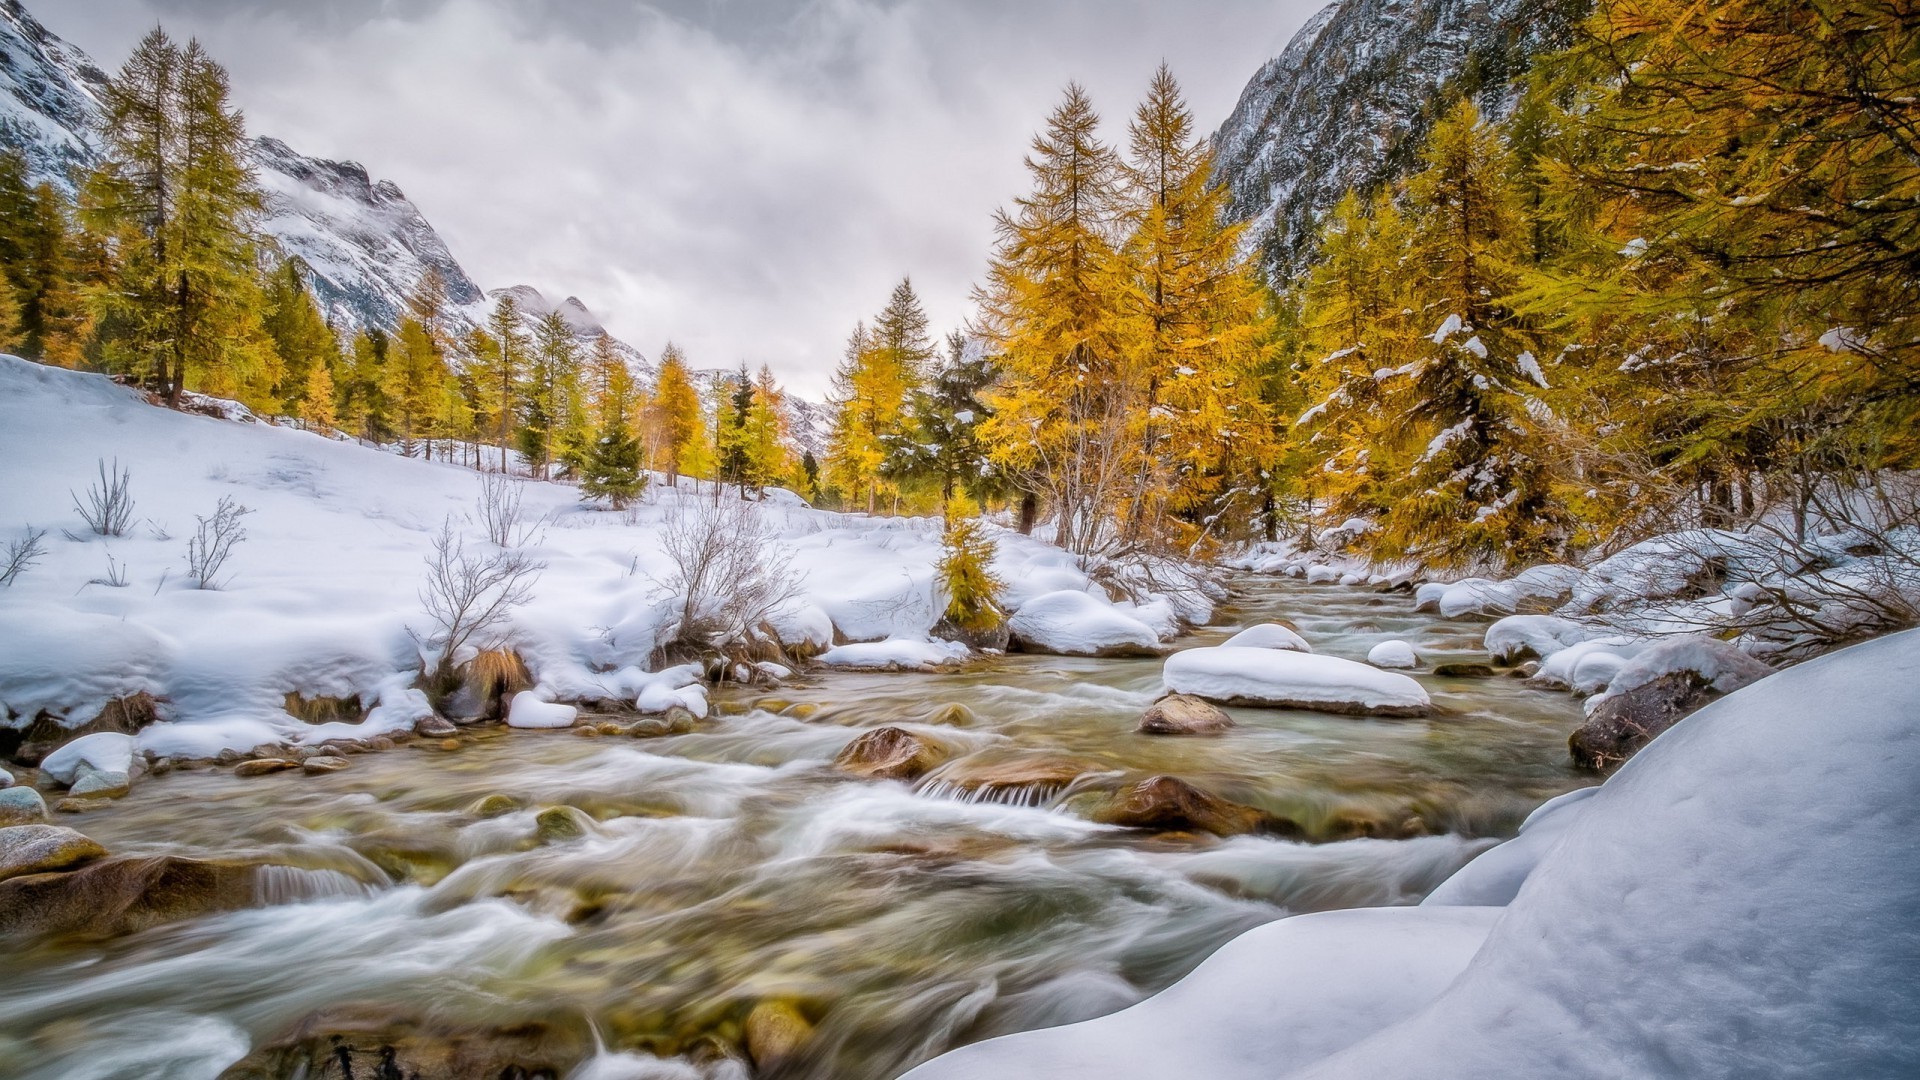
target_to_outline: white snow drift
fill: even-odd
[[[1175,1074],[1222,1080],[1536,1077],[1581,1080],[1773,1077],[1901,1079],[1920,1071],[1920,891],[1912,838],[1920,827],[1920,683],[1893,675],[1920,666],[1920,630],[1868,642],[1779,674],[1710,705],[1660,736],[1600,787],[1544,805],[1515,839],[1478,857],[1418,907],[1297,916],[1241,935],[1172,989],[1112,1017],[967,1046],[911,1072],[913,1080],[986,1080],[1010,1075],[1156,1080]]]

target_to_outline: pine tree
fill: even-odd
[[[310,365],[300,399],[298,417],[310,429],[326,431],[336,425],[335,399],[335,386],[331,373],[330,359],[324,358]]]
[[[254,262],[251,223],[261,204],[248,164],[243,120],[229,104],[226,72],[193,40],[183,50],[158,28],[145,37],[107,89],[103,106],[104,162],[85,179],[82,214],[94,228],[114,238],[118,282],[106,292],[122,339],[114,354],[144,366],[156,388],[176,405],[192,377],[207,376],[221,386],[243,385],[255,372],[260,330],[245,301],[252,288]]]
[[[489,315],[483,336],[477,336],[470,344],[473,372],[485,405],[485,419],[494,433],[501,471],[511,471],[508,456],[509,440],[518,425],[520,385],[526,374],[529,361],[529,347],[517,304],[511,294],[502,293]]]
[[[313,368],[329,364],[337,350],[336,338],[303,280],[299,260],[289,257],[269,273],[263,292],[266,306],[263,322],[266,333],[273,343],[281,365],[281,384],[275,392],[281,411],[304,417],[319,406],[311,400]],[[327,410],[331,411],[331,381],[329,377]]]
[[[401,441],[403,455],[413,455],[416,437],[426,436],[426,457],[431,460],[431,441],[441,407],[444,385],[449,376],[445,363],[425,326],[411,317],[404,317],[384,366],[382,390]]]
[[[1046,494],[1055,509],[1058,543],[1075,551],[1087,552],[1099,541],[1132,472],[1126,428],[1133,403],[1124,354],[1122,313],[1127,271],[1114,243],[1122,210],[1119,161],[1096,134],[1099,119],[1082,88],[1073,84],[1034,142],[1027,163],[1033,191],[996,216],[997,243],[985,287],[979,290],[980,331],[991,343],[1001,380],[987,399],[994,411],[983,432],[997,466],[1030,494]]]
[[[655,389],[648,406],[648,434],[657,444],[652,458],[658,468],[666,474],[669,486],[676,486],[680,474],[701,475],[689,452],[704,431],[699,396],[690,380],[684,356],[676,346],[670,342],[662,349]]]
[[[17,149],[0,150],[0,278],[15,316],[7,344],[22,356],[74,367],[90,323],[81,304],[79,271],[72,249],[78,244],[69,220],[71,208],[65,195],[50,184],[28,185],[26,159]]]
[[[534,475],[545,477],[564,451],[570,464],[577,463],[576,453],[584,449],[585,440],[572,437],[579,429],[582,414],[578,407],[579,352],[571,328],[556,311],[543,317],[536,325],[527,370],[519,388],[520,424],[517,434],[519,448],[533,466]]]
[[[912,432],[899,441],[887,464],[894,477],[931,483],[938,492],[942,517],[951,520],[954,496],[964,494],[982,500],[991,488],[992,470],[978,427],[991,412],[980,397],[994,381],[995,372],[984,356],[969,352],[966,336],[956,332],[947,338],[947,355],[911,402]]]
[[[1129,128],[1130,150],[1127,172],[1132,205],[1132,233],[1123,255],[1129,264],[1131,285],[1126,306],[1126,377],[1134,383],[1133,440],[1138,449],[1125,532],[1128,539],[1170,541],[1166,510],[1182,515],[1190,535],[1179,538],[1181,548],[1189,547],[1206,522],[1219,520],[1224,499],[1252,489],[1252,467],[1265,457],[1270,427],[1254,388],[1255,370],[1263,361],[1264,290],[1240,250],[1241,227],[1225,222],[1227,190],[1213,180],[1210,153],[1193,132],[1192,116],[1168,67],[1161,65]]]

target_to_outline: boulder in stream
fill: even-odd
[[[1063,590],[1044,594],[1024,602],[1009,620],[1012,645],[1024,652],[1062,655],[1116,657],[1157,655],[1161,651],[1158,634],[1143,622],[1106,601],[1076,590]]]
[[[939,764],[944,756],[939,750],[917,736],[898,727],[886,726],[864,733],[847,745],[835,759],[835,765],[844,771],[868,778],[910,781],[917,779]]]
[[[114,937],[167,922],[255,905],[255,864],[168,856],[129,856],[99,859],[68,872],[32,874],[0,881],[0,936],[22,933]]]
[[[1205,735],[1218,734],[1232,728],[1235,724],[1226,712],[1198,697],[1179,693],[1167,695],[1154,703],[1147,709],[1136,728],[1137,733],[1159,735]]]
[[[47,806],[42,796],[33,788],[21,786],[0,789],[0,828],[22,825],[43,823],[47,816]]]
[[[770,1074],[795,1058],[813,1034],[814,1026],[797,1006],[789,1002],[776,1000],[757,1003],[745,1019],[744,1030],[747,1049],[756,1069],[762,1074]]]
[[[107,855],[107,851],[96,842],[73,829],[43,824],[25,824],[0,829],[0,882],[23,876],[68,870]]]
[[[1143,780],[1117,794],[1109,803],[1094,814],[1094,821],[1105,824],[1162,831],[1202,831],[1225,837],[1260,831],[1265,823],[1265,815],[1259,810],[1231,802],[1205,792],[1176,777],[1161,775]]]
[[[1293,627],[1279,622],[1255,624],[1240,631],[1221,644],[1227,647],[1266,648],[1312,653],[1312,647]]]

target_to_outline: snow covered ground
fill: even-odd
[[[268,743],[372,735],[414,724],[428,708],[415,682],[432,625],[420,599],[427,557],[444,522],[472,552],[493,551],[479,518],[480,475],[290,428],[168,411],[105,379],[0,356],[0,547],[45,529],[46,555],[0,592],[0,723],[19,727],[44,712],[74,725],[91,720],[110,700],[146,691],[160,700],[164,722],[140,733],[141,749],[200,757]],[[523,715],[558,722],[548,703],[611,698],[705,706],[646,672],[654,649],[673,634],[679,605],[665,584],[674,568],[661,543],[666,522],[701,494],[688,482],[671,489],[656,480],[640,505],[625,514],[583,506],[573,485],[527,482],[520,485],[530,535],[519,549],[542,566],[529,602],[513,612],[507,636],[539,683]],[[815,511],[784,491],[759,504],[800,580],[798,594],[772,621],[784,640],[825,650],[837,641],[887,644],[828,655],[838,662],[917,663],[954,657],[949,646],[925,644],[942,608],[933,570],[942,550],[937,520],[872,518]],[[1000,530],[996,571],[1011,584],[1006,605],[1017,614],[1030,601],[1045,598],[1046,626],[1068,643],[1113,632],[1143,647],[1175,630],[1169,600],[1115,606],[1064,551]],[[246,507],[245,534],[211,590],[196,588],[187,578],[188,538],[224,497]],[[73,504],[98,477],[97,458],[130,470],[134,526],[121,538],[92,535]],[[285,711],[288,694],[359,698],[373,710],[363,724],[308,725]],[[686,667],[672,682],[692,683],[699,672]]]
[[[1713,703],[1660,736],[1599,788],[1560,797],[1536,811],[1516,838],[1479,856],[1415,908],[1348,910],[1283,919],[1234,939],[1176,986],[1128,1010],[1085,1023],[1009,1036],[957,1050],[908,1074],[912,1080],[981,1080],[1009,1076],[1122,1080],[1196,1075],[1218,1080],[1546,1077],[1564,1078],[1909,1077],[1920,1075],[1920,873],[1911,838],[1920,826],[1920,684],[1897,675],[1920,665],[1920,630],[1867,642],[1783,672]]]

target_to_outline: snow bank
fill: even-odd
[[[1298,916],[1242,934],[1170,991],[1114,1016],[965,1047],[909,1074],[916,1080],[965,1080],[1012,1075],[1158,1080],[1169,1075],[1327,1080],[1513,1077],[1592,1078],[1909,1077],[1920,1068],[1920,904],[1911,838],[1920,827],[1920,682],[1888,675],[1920,667],[1920,630],[1859,645],[1779,674],[1715,702],[1662,734],[1600,787],[1566,795],[1536,810],[1517,839],[1479,856],[1417,908]]]
[[[1496,662],[1511,662],[1530,655],[1545,658],[1571,646],[1603,635],[1605,631],[1592,624],[1549,615],[1514,615],[1497,620],[1484,635],[1484,647]]]
[[[199,757],[274,742],[363,737],[406,727],[426,706],[412,686],[433,630],[418,596],[434,534],[449,523],[469,552],[493,550],[479,522],[480,477],[457,464],[425,461],[285,427],[161,409],[103,377],[0,358],[0,544],[31,527],[46,530],[47,556],[0,595],[0,725],[21,726],[44,712],[73,726],[89,721],[114,699],[145,691],[157,697],[164,722],[139,733],[141,749]],[[654,485],[629,514],[585,508],[573,485],[519,481],[526,555],[542,566],[530,603],[514,611],[498,644],[519,652],[545,699],[633,700],[706,712],[705,698],[686,681],[667,687],[644,677],[678,610],[662,533],[669,518],[712,493],[702,484]],[[787,493],[773,492],[755,510],[770,523],[799,580],[799,594],[768,621],[784,642],[818,652],[836,641],[925,641],[939,614],[933,585],[942,532],[938,520],[873,518],[812,510]],[[1150,648],[1180,610],[1171,600],[1144,595],[1138,607],[1115,608],[1070,555],[1035,539],[995,529],[996,565],[1037,636]],[[251,509],[218,590],[198,590],[185,581],[186,536],[223,496]],[[123,538],[92,536],[73,509],[71,494],[96,481],[98,457],[130,467],[135,525]],[[289,694],[358,698],[373,709],[363,723],[313,727],[284,711]],[[1078,593],[1073,612],[1052,596]]]
[[[1278,623],[1262,623],[1243,629],[1222,643],[1222,647],[1238,647],[1279,649],[1310,653],[1314,652],[1309,643],[1296,632]]]
[[[1221,646],[1186,650],[1166,658],[1162,679],[1170,692],[1191,694],[1216,703],[1303,709],[1365,715],[1423,716],[1432,709],[1430,699],[1418,681],[1350,660],[1277,649]]]
[[[1152,628],[1106,601],[1084,592],[1061,590],[1030,599],[1017,608],[1009,620],[1009,628],[1017,643],[1028,651],[1068,655],[1148,655],[1157,650],[1160,638]]]

